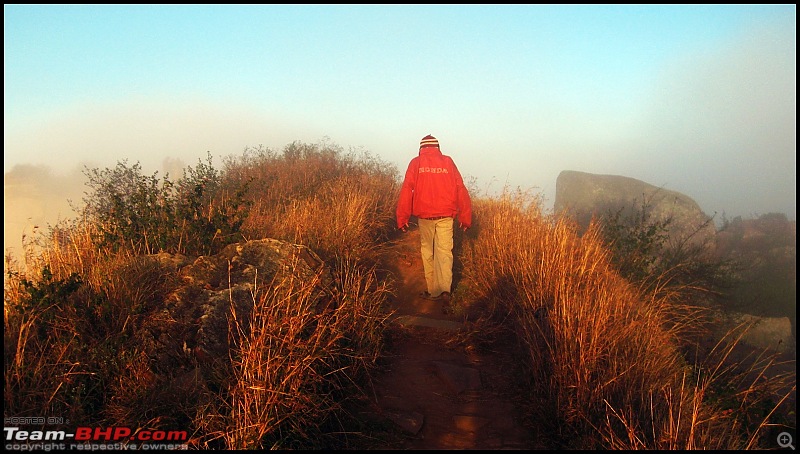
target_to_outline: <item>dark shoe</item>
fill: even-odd
[[[424,292],[420,292],[419,297],[423,299],[432,300],[437,300],[441,297],[440,296],[434,297],[427,291],[422,291]]]

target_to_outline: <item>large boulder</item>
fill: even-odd
[[[575,220],[581,229],[586,229],[592,218],[621,212],[623,218],[640,214],[644,211],[652,222],[670,220],[667,231],[670,241],[677,242],[689,239],[691,244],[704,245],[712,245],[716,230],[710,217],[704,213],[693,199],[681,193],[654,186],[639,180],[624,176],[595,174],[564,169],[557,178],[554,212],[558,214],[566,214]]]

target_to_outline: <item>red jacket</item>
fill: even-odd
[[[451,216],[457,219],[462,227],[471,227],[472,217],[471,200],[460,173],[451,157],[442,154],[440,148],[437,146],[420,148],[419,156],[413,158],[410,162],[403,181],[396,210],[397,227],[401,228],[408,224],[410,216],[425,218],[444,216]]]

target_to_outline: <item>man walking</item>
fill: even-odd
[[[438,139],[428,134],[420,142],[419,155],[410,160],[400,191],[396,212],[397,227],[406,232],[410,216],[416,216],[419,221],[422,259],[427,289],[419,295],[425,299],[443,300],[446,311],[449,304],[453,275],[453,242],[454,224],[457,219],[459,228],[465,231],[471,226],[472,217],[471,200],[460,173],[452,158],[441,153]]]

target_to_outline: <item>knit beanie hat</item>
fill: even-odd
[[[420,148],[433,147],[439,147],[439,144],[437,139],[431,135],[427,135],[421,140],[420,144]]]

